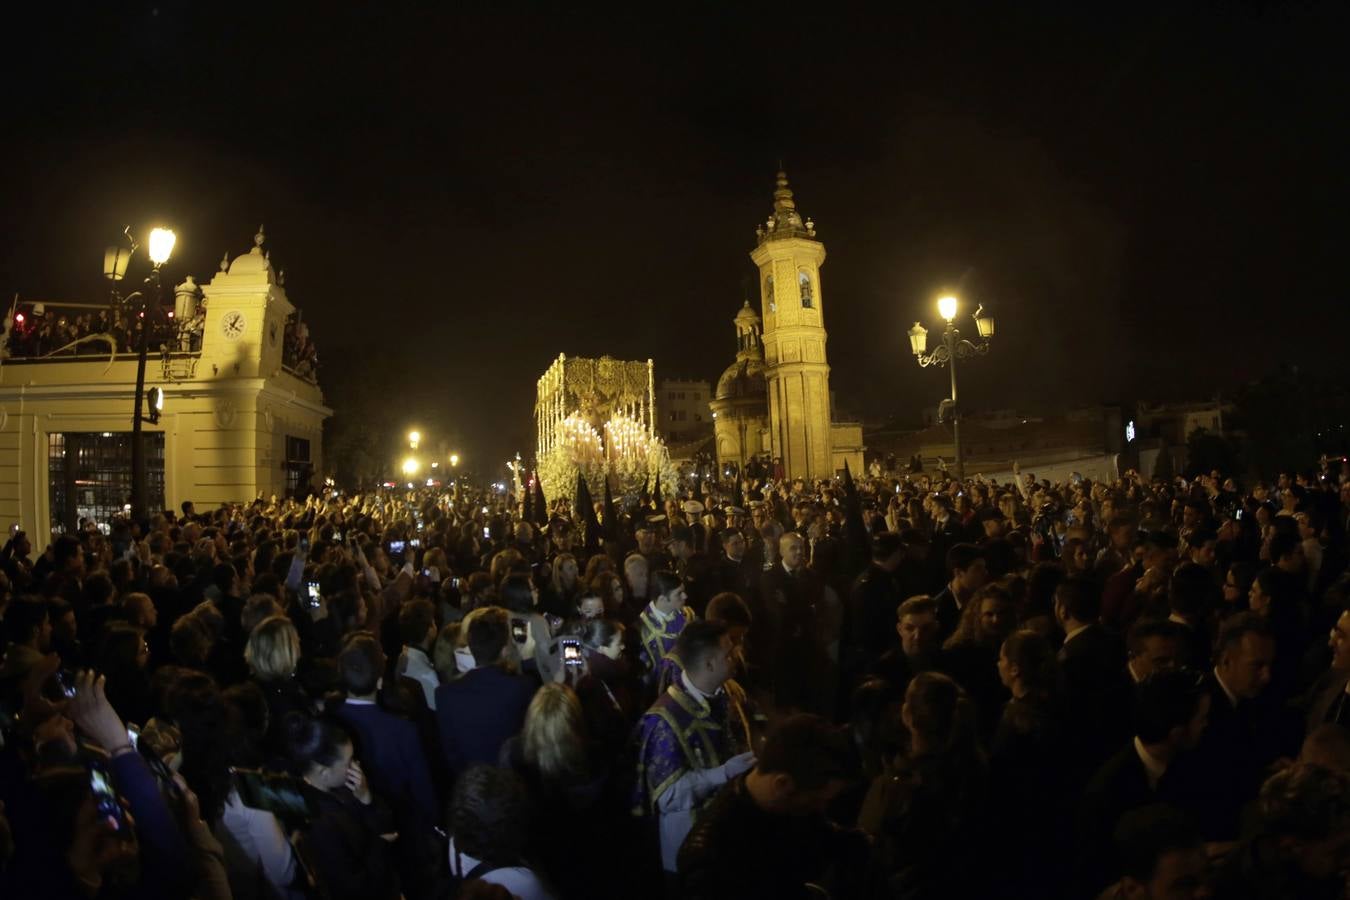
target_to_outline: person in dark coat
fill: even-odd
[[[1305,734],[1310,734],[1323,724],[1331,723],[1350,728],[1350,610],[1341,614],[1331,631],[1328,643],[1332,656],[1330,667],[1317,681],[1304,699],[1302,705],[1305,712]]]
[[[1055,619],[1064,634],[1064,640],[1058,653],[1059,666],[1063,674],[1065,712],[1075,724],[1073,753],[1082,778],[1087,778],[1116,748],[1120,733],[1116,725],[1120,699],[1128,694],[1125,672],[1126,653],[1123,641],[1099,622],[1101,596],[1099,584],[1091,577],[1079,575],[1062,582],[1056,590],[1053,605]]]
[[[1062,689],[1061,675],[1055,652],[1048,639],[1031,630],[1014,631],[1003,643],[997,665],[1000,679],[1012,697],[1005,706],[991,745],[990,764],[991,801],[993,809],[1022,811],[1019,826],[998,844],[1005,856],[1002,865],[1009,895],[1030,896],[1049,888],[1043,873],[1052,869],[1066,836],[1061,826],[1067,807],[1064,711],[1060,704]]]
[[[301,835],[300,846],[326,896],[336,900],[364,900],[370,898],[393,900],[401,895],[389,839],[397,831],[391,810],[371,790],[360,764],[354,760],[354,745],[341,727],[329,721],[313,719],[301,713],[290,713],[283,724],[291,762],[306,783],[306,796],[316,812]]]
[[[1249,612],[1235,615],[1226,622],[1216,651],[1214,667],[1206,674],[1205,685],[1211,699],[1208,725],[1196,753],[1190,760],[1196,782],[1207,784],[1209,797],[1199,823],[1206,840],[1231,842],[1239,837],[1243,806],[1254,800],[1270,766],[1280,757],[1297,755],[1299,737],[1291,727],[1282,705],[1275,702],[1271,686],[1277,648],[1274,632],[1259,615]]]
[[[898,643],[894,627],[896,611],[905,597],[901,596],[895,573],[904,558],[905,550],[898,533],[884,532],[873,536],[871,564],[855,579],[850,596],[848,611],[849,631],[847,638],[853,654],[853,667],[858,671],[866,671],[885,653]]]
[[[626,630],[618,621],[603,618],[589,620],[583,624],[578,635],[586,661],[586,671],[577,683],[576,688],[591,739],[598,745],[600,757],[617,763],[641,712],[641,687],[625,655]]]
[[[1228,854],[1212,880],[1213,900],[1330,900],[1345,896],[1345,873],[1350,844],[1350,775],[1303,762],[1273,775],[1262,787],[1258,804],[1259,823],[1257,832]]]
[[[505,741],[520,731],[528,705],[536,688],[536,683],[509,670],[516,657],[515,645],[512,640],[510,619],[503,609],[488,608],[471,619],[468,626],[468,644],[476,667],[454,681],[440,686],[436,692],[436,716],[446,764],[457,773],[476,763],[496,764]]]
[[[426,755],[415,723],[380,708],[377,701],[385,660],[383,651],[372,634],[358,632],[349,639],[338,659],[338,666],[347,691],[346,698],[332,713],[349,728],[355,740],[357,753],[374,788],[390,804],[399,820],[401,833],[415,828],[428,833],[439,819],[437,799]]]
[[[855,765],[847,737],[819,717],[804,714],[787,717],[769,735],[752,770],[732,780],[699,817],[676,858],[682,897],[692,900],[738,900],[755,896],[796,900],[820,896],[805,885],[825,883],[831,873],[840,878],[855,877],[863,868],[855,863],[866,858],[866,845],[860,834],[835,827],[823,816],[827,806],[855,777]],[[836,896],[852,896],[853,891],[837,890]]]
[[[896,611],[895,630],[899,638],[899,643],[884,653],[872,666],[869,674],[883,679],[894,688],[898,695],[903,696],[911,679],[920,672],[941,668],[941,646],[936,602],[925,594],[906,599]]]
[[[760,592],[768,622],[771,647],[770,662],[776,704],[783,709],[811,709],[819,702],[818,688],[826,663],[817,625],[824,604],[824,584],[818,575],[805,565],[805,540],[793,531],[780,538],[781,562],[762,574]]]
[[[263,748],[268,765],[281,768],[287,752],[283,728],[288,714],[295,712],[310,714],[314,705],[295,675],[300,658],[299,636],[289,618],[278,615],[265,619],[255,627],[246,645],[244,657],[252,674],[251,678],[261,690],[268,706],[268,726]]]
[[[947,583],[933,599],[937,602],[941,637],[944,641],[956,631],[966,605],[979,589],[985,585],[987,578],[986,564],[979,547],[973,544],[958,543],[944,551],[945,568]]]
[[[1095,896],[1110,880],[1110,839],[1120,818],[1128,811],[1156,802],[1168,802],[1190,812],[1199,806],[1187,789],[1184,772],[1179,772],[1178,761],[1198,746],[1208,719],[1210,699],[1201,674],[1185,668],[1156,671],[1137,686],[1134,698],[1135,733],[1130,742],[1107,761],[1090,780],[1080,800],[1077,834],[1079,843],[1077,880],[1078,896]]]

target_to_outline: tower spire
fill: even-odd
[[[774,207],[776,211],[791,210],[795,209],[795,203],[786,172],[780,168],[777,174],[776,189],[774,193]]]
[[[797,209],[793,193],[785,170],[781,168],[781,162],[776,177],[776,187],[773,194],[773,212],[756,231],[759,243],[769,240],[796,237],[815,238],[814,223],[809,220],[805,222]]]

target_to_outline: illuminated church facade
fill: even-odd
[[[756,229],[757,245],[750,255],[758,269],[761,307],[758,315],[747,300],[733,320],[737,341],[737,358],[720,376],[712,403],[718,466],[743,465],[757,454],[779,459],[788,478],[827,479],[841,472],[846,461],[854,472],[862,472],[863,447],[861,423],[833,421],[820,269],[826,258],[825,246],[817,239],[814,221],[800,216],[785,172],[778,172],[773,213]]]

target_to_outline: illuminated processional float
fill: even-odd
[[[574,496],[579,474],[584,476],[594,496],[598,498],[607,479],[615,495],[637,495],[645,485],[663,484],[663,489],[674,489],[677,476],[663,441],[656,435],[653,361],[619,360],[606,356],[597,359],[569,358],[562,353],[538,380],[535,414],[537,430],[537,470],[547,497]]]

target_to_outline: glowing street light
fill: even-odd
[[[917,321],[907,332],[912,351],[921,367],[936,365],[949,365],[951,374],[951,396],[942,406],[950,405],[957,479],[964,479],[964,460],[960,437],[960,412],[957,403],[956,359],[985,354],[989,351],[989,342],[995,334],[995,324],[993,316],[985,312],[981,304],[973,314],[979,338],[978,344],[962,338],[954,323],[959,305],[958,297],[944,294],[937,302],[938,311],[946,324],[942,334],[942,343],[926,354],[928,330]]]
[[[415,457],[409,456],[402,462],[402,471],[404,475],[410,478],[415,477],[420,469],[420,463]]]
[[[417,449],[421,438],[420,432],[416,430],[412,430],[408,434],[407,438],[411,449]]]
[[[457,467],[459,463],[460,459],[459,455],[456,453],[451,453],[449,456],[449,462],[452,467]]]
[[[945,321],[950,322],[955,318],[958,305],[958,301],[956,297],[949,295],[941,297],[937,302],[939,313]]]
[[[137,372],[132,425],[132,454],[131,515],[134,520],[141,521],[147,516],[147,477],[142,424],[145,420],[157,425],[163,402],[163,392],[159,389],[151,389],[149,414],[143,416],[142,412],[146,399],[145,377],[151,322],[147,315],[152,297],[157,307],[161,302],[160,269],[172,255],[176,242],[176,234],[168,228],[154,228],[149,235],[148,252],[153,268],[146,280],[144,289],[125,297],[123,303],[139,297],[140,333],[137,342]],[[128,263],[138,246],[128,227],[123,233],[130,243],[130,249],[110,248],[105,254],[104,274],[115,287],[126,276]]]
[[[173,251],[176,241],[176,235],[172,230],[164,228],[155,228],[150,233],[148,250],[150,258],[156,269],[168,261]]]

